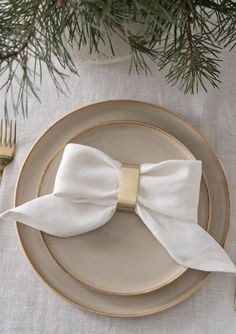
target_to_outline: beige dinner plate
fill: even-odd
[[[224,244],[228,229],[230,210],[230,198],[226,178],[221,163],[207,142],[187,123],[175,115],[156,106],[139,102],[129,101],[107,101],[82,108],[66,116],[52,126],[39,140],[31,151],[23,166],[17,185],[15,201],[17,205],[36,197],[38,186],[45,168],[52,157],[68,142],[86,129],[96,126],[100,123],[129,120],[144,122],[160,128],[172,134],[190,149],[196,158],[203,161],[203,169],[207,182],[212,205],[211,222],[209,232],[219,243]],[[45,282],[59,294],[67,300],[87,310],[112,316],[139,316],[154,313],[172,306],[188,297],[201,285],[209,273],[189,269],[171,283],[155,291],[145,294],[125,296],[106,294],[95,291],[88,288],[58,263],[52,255],[44,242],[40,232],[22,224],[17,224],[18,234],[27,257],[36,271]],[[108,142],[111,138],[104,138]]]
[[[43,233],[43,237],[46,245],[54,258],[63,269],[84,284],[99,291],[114,294],[127,295],[145,293],[159,288],[171,282],[184,272],[187,268],[175,262],[164,248],[150,232],[136,214],[118,211],[109,222],[100,228],[85,234],[68,238],[61,238]],[[132,121],[114,121],[84,130],[70,141],[91,146],[105,152],[115,159],[124,162],[134,164],[157,162],[173,159],[190,159],[194,158],[189,150],[173,137],[159,129],[146,124]],[[56,174],[63,151],[63,147],[49,162],[44,170],[42,179],[40,180],[39,195],[43,195],[52,192]],[[203,183],[202,188],[199,213],[199,223],[206,228],[209,220],[209,204],[206,186]],[[80,166],[73,166],[74,169]]]

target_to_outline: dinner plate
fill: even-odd
[[[171,282],[184,272],[187,268],[174,261],[163,247],[151,233],[136,214],[118,211],[107,224],[100,228],[85,234],[68,238],[61,238],[43,233],[44,241],[53,257],[64,270],[89,287],[107,293],[125,295],[144,293],[157,289]],[[134,164],[140,164],[144,162],[157,162],[173,159],[195,159],[190,151],[173,137],[159,129],[144,123],[131,121],[116,121],[98,125],[84,130],[70,141],[94,147],[103,151],[115,159],[124,162]],[[54,155],[47,165],[40,180],[39,195],[44,195],[52,192],[56,174],[63,152],[63,148]],[[199,211],[199,219],[201,226],[207,227],[209,219],[209,204],[206,186],[203,183]]]
[[[219,242],[223,245],[227,234],[230,214],[230,200],[227,182],[221,163],[208,143],[187,123],[175,115],[157,106],[133,101],[109,101],[88,106],[67,115],[51,127],[39,140],[32,149],[23,166],[20,174],[16,190],[15,203],[19,205],[35,197],[39,183],[46,165],[55,154],[63,145],[85,129],[96,126],[103,122],[130,120],[144,122],[151,125],[156,126],[173,135],[189,148],[196,158],[203,161],[203,170],[207,181],[209,193],[212,205],[211,218],[209,233]],[[18,234],[26,255],[33,267],[43,280],[56,292],[69,301],[85,309],[96,313],[122,317],[146,315],[157,312],[174,305],[191,295],[204,281],[209,273],[188,269],[171,283],[155,291],[145,294],[125,296],[106,294],[91,290],[65,270],[55,260],[44,242],[40,232],[22,224],[17,224]],[[108,141],[109,137],[103,140]]]

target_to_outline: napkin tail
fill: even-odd
[[[116,205],[110,206],[105,206],[88,203],[77,203],[59,198],[52,194],[49,194],[35,199],[17,207],[9,210],[0,215],[0,218],[10,220],[14,220],[40,230],[49,234],[61,237],[68,237],[85,233],[95,229],[105,224],[114,214],[116,209]]]
[[[209,235],[201,226],[196,223],[183,221],[175,218],[162,215],[137,205],[136,211],[137,213],[152,233],[160,242],[174,260],[182,265],[198,270],[236,273],[236,268],[235,266],[225,251],[214,238]]]

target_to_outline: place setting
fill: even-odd
[[[17,232],[22,249],[32,268],[50,288],[66,301],[87,311],[114,317],[138,317],[153,314],[174,306],[188,298],[202,286],[211,272],[236,273],[236,268],[224,249],[230,223],[231,203],[228,183],[222,163],[211,146],[193,126],[176,114],[155,105],[133,100],[109,100],[85,106],[67,114],[45,131],[33,146],[26,158],[20,171],[15,191],[14,207],[1,214],[2,223],[16,223]],[[10,130],[1,122],[1,134],[0,159],[3,166],[5,148],[17,149],[16,125],[10,122]]]
[[[236,253],[234,211],[234,200],[236,192],[236,119],[235,115],[236,53],[236,5],[234,1],[205,1],[87,0],[13,1],[0,1],[0,279],[0,334],[134,334],[234,334],[236,330]]]

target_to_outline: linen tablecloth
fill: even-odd
[[[132,99],[155,103],[184,117],[194,125],[203,134],[216,150],[224,164],[231,187],[233,205],[236,192],[236,63],[236,50],[222,55],[224,62],[222,68],[222,83],[220,90],[209,88],[208,94],[201,90],[198,95],[184,95],[175,88],[170,87],[164,80],[164,74],[159,72],[154,67],[152,76],[139,75],[134,72],[129,76],[129,60],[115,64],[98,66],[94,65],[81,64],[75,52],[73,56],[77,65],[80,76],[69,75],[68,82],[70,93],[59,98],[47,72],[45,70],[40,96],[42,103],[40,104],[33,98],[29,98],[29,118],[19,117],[17,121],[17,149],[14,162],[9,165],[5,171],[0,190],[0,212],[12,207],[15,183],[22,163],[34,142],[48,127],[65,114],[86,104],[109,99]],[[131,333],[186,334],[200,333],[229,334],[236,332],[236,313],[233,308],[233,303],[236,280],[233,275],[214,273],[196,293],[184,302],[170,309],[157,314],[143,318],[122,319],[99,316],[81,310],[65,302],[40,281],[38,277],[32,271],[20,248],[17,238],[14,224],[0,223],[0,334],[76,334],[127,334]],[[236,263],[236,234],[235,213],[233,209],[232,221],[226,246],[226,250]],[[0,115],[3,116],[4,93],[0,93]]]

